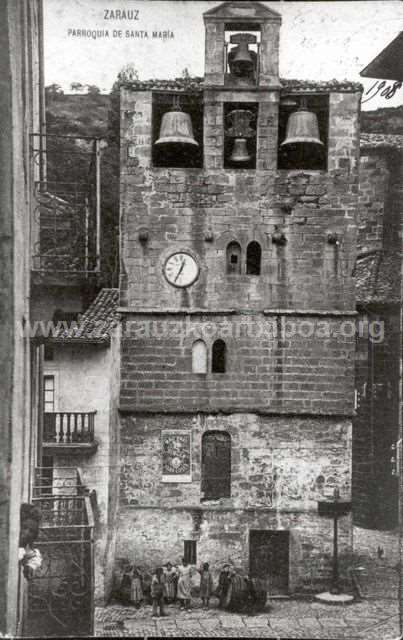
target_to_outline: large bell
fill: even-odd
[[[179,143],[199,146],[197,141],[194,138],[192,123],[190,115],[180,110],[172,110],[163,114],[160,130],[160,136],[154,145],[174,143],[175,144]]]
[[[248,154],[247,145],[247,140],[244,138],[235,138],[232,153],[230,157],[230,161],[237,163],[248,162],[252,157]]]
[[[236,52],[230,63],[231,72],[235,75],[240,76],[247,76],[253,72],[254,67],[254,63],[246,42],[242,42],[237,48]]]
[[[323,142],[320,139],[318,122],[316,114],[307,110],[304,106],[290,115],[287,123],[286,137],[280,146],[299,143],[309,143],[323,146]]]
[[[240,33],[235,35],[231,36],[230,41],[233,44],[237,44],[237,46],[230,51],[228,57],[228,63],[232,74],[242,77],[249,76],[253,73],[256,65],[256,52],[249,50],[249,44],[256,43],[256,37],[249,33]]]

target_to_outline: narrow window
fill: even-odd
[[[188,564],[192,564],[193,565],[197,563],[197,542],[194,540],[185,540],[184,543],[184,559]]]
[[[54,412],[55,408],[55,381],[54,376],[50,375],[44,375],[44,413],[50,413]]]
[[[231,493],[231,437],[227,432],[215,431],[211,431],[204,434],[202,440],[202,481],[201,488],[204,500],[215,499],[230,497]]]
[[[260,275],[261,265],[261,248],[259,242],[253,241],[248,244],[247,250],[247,256],[246,273],[250,275]]]
[[[212,350],[212,373],[225,373],[226,369],[226,346],[224,340],[218,339],[213,343]]]
[[[43,420],[43,442],[51,442],[56,441],[56,425],[55,404],[55,377],[52,375],[45,375],[43,379],[43,409],[44,413]]]
[[[227,274],[241,274],[241,246],[236,242],[230,242],[227,247]]]
[[[207,374],[207,349],[206,345],[203,340],[198,340],[193,343],[192,348],[192,372],[198,374]]]
[[[53,345],[49,344],[50,343],[45,343],[44,348],[44,359],[49,361],[54,360],[54,350]]]

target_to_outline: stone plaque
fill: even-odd
[[[162,443],[162,482],[191,482],[191,433],[183,430],[164,430],[161,435]]]

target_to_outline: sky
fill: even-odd
[[[97,85],[103,92],[109,92],[120,69],[131,62],[138,71],[140,79],[178,77],[186,66],[191,75],[204,75],[204,35],[203,12],[219,5],[217,1],[181,0],[44,0],[45,54],[45,85],[57,83],[68,93],[72,82]],[[347,79],[361,82],[364,86],[363,109],[403,105],[403,88],[397,91],[392,99],[387,99],[370,90],[376,80],[360,78],[359,72],[403,29],[403,3],[399,0],[363,0],[314,2],[308,1],[284,2],[262,2],[282,15],[280,42],[280,77],[320,80]],[[132,13],[138,19],[116,19],[118,10]],[[165,38],[153,37],[153,31],[167,32],[174,37]],[[78,30],[91,31],[96,37],[79,37]],[[126,31],[133,32],[135,37],[126,37]]]

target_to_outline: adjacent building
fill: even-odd
[[[358,320],[355,381],[357,398],[356,415],[353,421],[353,489],[354,523],[365,528],[392,529],[398,525],[398,452],[400,401],[400,367],[402,338],[400,321],[401,307],[401,220],[403,161],[403,135],[362,134],[361,146],[359,211],[356,266],[355,271]]]
[[[1,128],[0,133],[0,237],[1,241],[0,258],[1,272],[0,283],[1,299],[0,316],[1,320],[0,353],[1,378],[0,383],[0,564],[1,568],[0,587],[0,635],[16,636],[23,628],[25,586],[18,562],[18,547],[20,523],[20,505],[30,499],[30,488],[35,458],[37,433],[31,422],[31,389],[34,384],[31,365],[29,332],[30,320],[30,268],[31,216],[35,180],[39,179],[38,168],[30,164],[30,135],[33,130],[41,132],[43,128],[42,4],[40,0],[6,1],[0,4],[1,78],[0,107]]]

